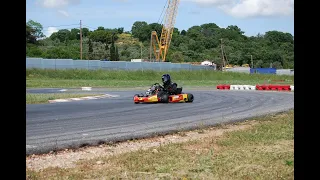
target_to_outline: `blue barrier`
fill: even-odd
[[[251,68],[250,70],[250,74],[258,73],[259,74],[276,74],[276,68]]]

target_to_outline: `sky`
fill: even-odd
[[[66,29],[79,28],[81,19],[82,26],[94,30],[100,26],[107,28],[116,28],[123,27],[125,31],[130,31],[132,26],[135,21],[144,21],[148,23],[161,23],[164,14],[163,10],[167,0],[26,0],[26,21],[31,20],[38,22],[43,25],[43,32],[47,37],[60,29]],[[180,30],[186,30],[193,26],[208,23],[216,23],[220,28],[225,28],[230,25],[236,25],[243,31],[246,36],[256,36],[258,33],[263,34],[268,31],[276,30],[290,33],[294,35],[294,0],[180,0],[176,20],[174,26]]]

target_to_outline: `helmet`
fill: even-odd
[[[171,78],[169,74],[166,74],[162,75],[162,80],[163,84],[170,84],[171,82]]]

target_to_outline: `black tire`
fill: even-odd
[[[168,103],[169,101],[169,95],[165,93],[165,94],[162,95],[161,100],[162,103]]]
[[[191,93],[187,94],[187,102],[193,102],[194,101],[194,97],[193,94],[189,94]]]
[[[157,96],[160,98],[160,103],[168,103],[169,101],[169,96],[166,92],[162,91],[160,91]]]

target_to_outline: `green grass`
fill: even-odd
[[[279,83],[293,84],[294,76],[282,75],[247,74],[244,73],[224,72],[204,70],[196,71],[175,71],[169,72],[145,70],[147,71],[132,71],[100,70],[80,70],[76,69],[66,70],[54,70],[32,69],[26,69],[26,84],[27,88],[54,87],[58,87],[62,88],[87,86],[96,87],[115,87],[119,88],[124,87],[147,87],[156,82],[160,83],[162,74],[169,73],[171,76],[173,81],[178,83],[178,85],[185,87],[214,87],[219,84],[246,84],[250,85],[259,84],[281,84]],[[278,80],[284,80],[284,82],[275,82]]]
[[[220,179],[224,180],[235,179],[259,179],[263,180],[276,179],[294,179],[294,128],[294,111],[290,112],[256,119],[255,123],[249,129],[227,132],[220,137],[210,137],[200,140],[191,141],[182,143],[171,143],[167,145],[163,145],[157,148],[158,153],[154,153],[151,149],[135,151],[119,155],[107,157],[101,157],[90,160],[79,161],[76,167],[67,169],[57,168],[48,168],[38,172],[26,169],[27,179],[113,179]],[[106,165],[98,166],[94,163],[97,161],[103,161]],[[237,123],[238,125],[245,124],[250,124],[251,120],[247,122]]]
[[[76,98],[90,96],[103,95],[101,94],[77,94],[59,93],[41,94],[31,94],[27,93],[26,96],[26,104],[35,104],[44,103],[48,103],[49,100],[59,99],[70,98]]]

